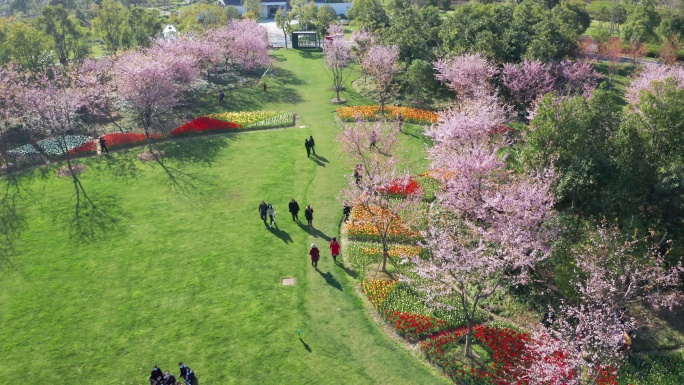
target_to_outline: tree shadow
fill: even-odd
[[[186,172],[167,163],[166,154],[162,155],[156,147],[157,146],[150,143],[146,146],[149,155],[155,163],[161,167],[167,176],[166,182],[169,184],[171,189],[178,195],[182,196],[187,199],[192,200],[202,195],[204,191],[200,189],[200,185],[213,185],[213,183],[207,180],[201,178],[195,174]]]
[[[202,137],[186,138],[166,142],[160,147],[164,152],[166,158],[174,161],[181,165],[190,164],[200,164],[210,166],[219,158],[222,149],[228,146],[230,142],[236,139],[235,134],[227,135],[211,135]]]
[[[316,59],[321,57],[322,55],[322,50],[318,48],[299,48],[298,50],[297,48],[297,52],[302,58],[311,59]]]
[[[77,174],[73,172],[71,161],[68,161],[68,168],[72,171],[69,178],[73,185],[74,191],[72,198],[73,204],[68,206],[65,213],[69,227],[69,231],[71,236],[84,242],[89,242],[100,239],[106,239],[110,233],[121,231],[120,223],[126,216],[121,207],[120,203],[120,199],[112,195],[106,195],[94,197],[88,193],[80,180]],[[55,218],[60,218],[59,213]]]
[[[132,152],[127,151],[91,157],[88,165],[91,170],[99,173],[103,173],[108,176],[126,179],[131,178],[136,178],[140,173],[139,162],[137,162]]]
[[[262,83],[258,84],[257,86],[232,90],[226,92],[225,97],[226,104],[232,110],[257,110],[262,108],[266,103],[293,104],[301,103],[303,99],[297,90],[284,83],[277,83],[269,79],[266,80],[267,88],[267,92],[263,92]]]
[[[268,227],[269,231],[286,243],[292,243],[293,241],[290,235],[286,231],[279,229],[276,224],[276,226],[274,227]]]
[[[307,351],[310,353],[312,352],[312,350],[308,344],[300,337],[299,340]]]
[[[331,272],[322,273],[320,270],[316,269],[316,270],[325,280],[327,284],[331,286],[340,291],[344,291],[339,281],[337,281]]]
[[[335,261],[336,266],[337,266],[343,269],[345,273],[351,277],[351,278],[355,279],[358,277],[358,273],[355,271],[345,266],[344,263],[338,260],[339,261]]]
[[[308,225],[302,222],[297,222],[297,223],[301,229],[305,230],[311,235],[316,238],[321,238],[329,242],[332,238],[327,235],[321,231],[317,229],[313,228],[309,228]]]
[[[3,191],[3,195],[0,202],[0,272],[14,267],[12,259],[17,253],[15,246],[22,232],[26,227],[26,218],[23,214],[19,202],[21,187],[19,183],[19,179],[16,174],[4,176],[5,184]]]
[[[281,85],[303,85],[306,83],[299,78],[291,71],[284,69],[280,68],[276,68],[274,78],[274,82]]]

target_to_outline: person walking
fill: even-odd
[[[339,256],[340,252],[340,244],[337,242],[336,237],[333,237],[329,245],[334,262],[337,262],[337,257]]]
[[[261,220],[266,224],[266,222],[268,206],[263,199],[259,206],[259,211]]]
[[[103,135],[99,137],[99,142],[101,150],[101,154],[102,153],[106,150],[107,154],[111,154],[110,153],[107,146],[106,145],[106,140],[104,137],[104,135]]]
[[[267,210],[267,214],[270,220],[270,227],[272,228],[275,223],[277,228],[277,225],[275,220],[276,214],[277,214],[275,210],[272,206],[273,205],[269,204]]]
[[[377,148],[376,145],[376,143],[378,139],[378,135],[375,129],[374,128],[371,132],[369,137],[370,143],[369,149]]]
[[[305,139],[305,146],[307,154],[308,159],[309,158],[311,153],[311,147],[310,143],[308,139]]]
[[[218,91],[218,95],[219,103],[222,104],[223,104],[225,95],[222,89]]]
[[[185,380],[187,376],[188,368],[182,363],[184,362],[179,362],[179,370],[180,368],[179,378],[181,378]]]
[[[288,206],[289,210],[289,211],[292,215],[292,220],[294,221],[298,221],[298,213],[300,210],[300,208],[298,204],[294,198],[292,198],[292,199]]]
[[[346,200],[343,205],[343,208],[344,222],[347,222],[351,213],[352,208]]]
[[[165,375],[164,378],[164,385],[177,385],[175,376],[174,376],[167,370]]]
[[[313,136],[310,136],[309,141],[309,143],[311,150],[314,155],[316,155],[315,148],[315,142]]]
[[[313,215],[314,211],[311,205],[307,205],[306,209],[305,210],[305,217],[310,228],[313,228],[312,222],[313,220]]]
[[[266,94],[267,90],[267,85],[264,81],[263,86],[263,90]]]
[[[313,267],[317,268],[317,264],[319,260],[320,256],[320,252],[316,245],[315,244],[311,244],[311,248],[309,254],[311,258],[311,262]]]
[[[163,373],[161,369],[156,365],[154,365],[150,376],[150,382],[151,384],[160,385],[162,384],[163,376],[164,378]]]

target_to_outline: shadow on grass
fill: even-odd
[[[69,225],[69,229],[71,236],[83,242],[90,242],[96,240],[108,238],[110,234],[121,231],[120,222],[127,216],[120,205],[120,199],[113,195],[92,195],[87,191],[77,175],[73,174],[69,177],[74,189],[72,197],[72,203],[63,214],[64,218]],[[72,164],[67,161],[67,167],[71,168]],[[57,214],[54,219],[59,219],[61,215]]]
[[[345,273],[351,277],[351,278],[355,279],[358,277],[358,273],[355,271],[345,266],[342,262],[338,261],[335,261],[336,266],[343,269]]]
[[[315,162],[318,166],[325,167],[325,163],[324,163],[317,159],[318,158],[314,155],[313,155],[309,157],[309,159]]]
[[[5,185],[3,189],[3,195],[0,201],[0,272],[13,268],[13,264],[12,260],[16,254],[16,250],[15,245],[26,226],[26,219],[22,212],[19,202],[20,202],[21,184],[20,186],[18,174],[11,174],[4,177]]]
[[[318,161],[326,163],[330,163],[328,159],[320,155],[314,154],[313,155]]]
[[[268,230],[273,234],[282,240],[283,242],[288,243],[292,243],[293,241],[291,237],[288,232],[285,231],[280,229],[279,229],[276,224],[276,227],[271,227],[267,226]]]
[[[299,340],[307,351],[310,353],[312,352],[312,350],[309,345],[305,342],[304,341],[302,338],[299,338]]]
[[[136,158],[133,151],[126,151],[124,152],[116,152],[109,154],[91,157],[88,165],[91,171],[98,173],[106,173],[105,175],[113,177],[126,179],[131,178],[136,178],[140,173],[139,163]]]
[[[320,270],[316,269],[316,270],[325,280],[327,284],[331,286],[340,291],[344,291],[339,281],[333,276],[331,272],[322,273]]]
[[[172,160],[180,165],[193,164],[198,164],[210,166],[219,158],[221,151],[237,138],[235,135],[210,135],[208,136],[188,138],[164,142],[159,148],[164,151],[166,159]]]
[[[295,86],[299,85],[303,85],[306,83],[294,75],[291,71],[279,68],[275,69],[275,70],[274,80],[269,79],[271,83],[274,82],[281,85],[290,85]]]
[[[299,55],[304,58],[309,59],[316,59],[322,56],[322,50],[318,48],[300,48],[296,50]]]
[[[268,92],[263,92],[261,82],[258,86],[232,90],[226,93],[226,105],[230,111],[251,111],[261,109],[265,103],[294,104],[301,103],[303,100],[298,91],[287,84],[278,84],[267,80]]]
[[[315,238],[319,238],[319,237],[329,242],[332,238],[327,235],[321,231],[317,229],[313,228],[309,228],[308,225],[305,224],[301,222],[297,222],[297,223],[301,229],[305,230]]]

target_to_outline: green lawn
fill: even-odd
[[[333,264],[327,251],[327,239],[337,235],[342,210],[336,197],[353,165],[336,150],[331,84],[317,52],[276,50],[277,82],[269,81],[268,94],[258,87],[225,93],[229,110],[293,110],[299,115],[298,127],[187,139],[164,143],[170,173],[180,181],[180,188],[174,188],[167,173],[158,163],[137,161],[138,149],[81,161],[89,168],[80,178],[88,194],[119,222],[108,225],[105,237],[87,242],[71,236],[69,225],[74,203],[73,182],[55,176],[56,165],[24,174],[18,179],[23,189],[17,203],[27,224],[17,244],[17,254],[4,264],[0,282],[0,351],[4,367],[3,376],[27,384],[144,384],[153,363],[177,373],[177,361],[186,361],[195,371],[201,384],[442,384],[450,382],[383,333],[368,314],[347,269]],[[315,208],[314,231],[289,219],[286,204],[292,197]],[[265,228],[258,218],[257,205],[263,199],[274,204],[279,213],[277,230]],[[397,151],[421,159],[424,142],[408,135],[402,138]],[[307,253],[310,243],[317,242],[324,253],[318,272],[310,266]],[[303,140],[313,134],[319,158],[306,159]],[[211,96],[198,101],[195,113],[219,110]],[[280,281],[286,277],[297,277],[297,286],[284,288]],[[344,95],[354,104],[370,104],[349,91]]]

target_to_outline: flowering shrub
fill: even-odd
[[[376,308],[380,307],[385,301],[387,297],[395,288],[397,284],[397,281],[375,280],[367,280],[362,282],[363,291]]]
[[[415,341],[435,333],[446,326],[448,322],[437,318],[408,312],[393,311],[385,309],[384,316],[387,322],[395,328],[400,335],[411,341]]]
[[[247,129],[252,128],[266,128],[289,127],[294,125],[294,112],[264,111],[255,111],[253,112],[227,112],[207,115],[208,118],[219,120],[226,122],[233,122]]]
[[[379,191],[386,192],[392,195],[399,196],[406,196],[414,194],[417,194],[422,192],[420,184],[415,180],[413,178],[409,178],[408,181],[403,179],[399,179],[392,181],[390,185],[386,188],[378,188]]]
[[[391,220],[387,236],[388,240],[394,242],[410,242],[420,240],[420,234],[409,228],[399,217],[391,218],[394,215],[388,211],[377,206],[355,205],[352,210],[352,214],[350,219],[347,223],[347,234],[351,240],[361,240],[376,241],[380,239],[380,233],[374,223]]]
[[[194,119],[191,121],[178,127],[170,132],[171,136],[185,135],[211,131],[219,131],[243,128],[240,125],[235,123],[202,116]]]
[[[91,137],[83,135],[66,135],[61,137],[53,137],[37,141],[38,145],[44,153],[50,157],[58,157],[64,155],[66,151],[70,151],[92,140]]]
[[[115,133],[105,134],[104,137],[107,147],[111,149],[112,148],[128,146],[139,143],[146,142],[146,134],[129,132],[122,133],[119,132]],[[94,139],[78,147],[71,150],[70,152],[74,154],[78,154],[95,153],[98,148]],[[162,136],[157,134],[152,134],[150,139],[158,139]]]
[[[397,119],[400,112],[403,119],[406,123],[422,124],[431,124],[437,122],[438,118],[438,114],[432,111],[418,109],[414,108],[394,106],[385,106],[385,110],[388,116],[392,119]],[[339,117],[344,121],[366,120],[366,121],[378,119],[381,110],[380,106],[354,106],[350,107],[341,107],[336,110]]]

